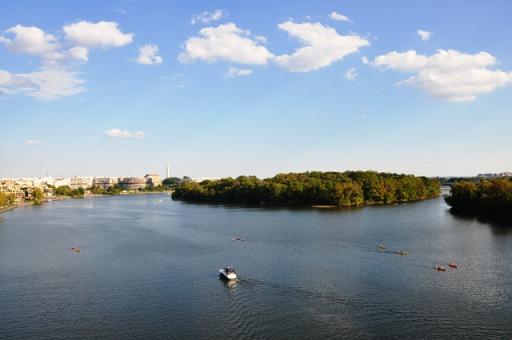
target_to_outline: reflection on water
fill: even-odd
[[[511,230],[452,215],[441,198],[412,204],[358,209],[295,209],[186,204],[172,201],[167,195],[111,197],[56,202],[38,207],[29,207],[5,213],[0,218],[0,338],[188,338],[192,339],[221,338],[424,338],[510,338],[512,334],[512,241]],[[239,281],[223,281],[218,278],[218,267],[235,263]],[[72,246],[80,247],[80,254],[69,251]],[[456,270],[447,265],[453,261],[460,265]],[[439,265],[447,267],[445,272],[433,270]]]

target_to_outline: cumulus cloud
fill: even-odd
[[[26,53],[41,56],[51,56],[52,53],[59,48],[56,38],[52,35],[45,32],[39,28],[34,26],[27,27],[21,25],[17,25],[6,30],[7,33],[14,35],[13,39],[9,39],[5,37],[0,37],[0,42],[5,44],[10,51],[17,53]]]
[[[85,91],[83,85],[85,81],[79,78],[76,72],[63,68],[56,68],[51,67],[43,68],[39,71],[28,73],[10,73],[6,71],[0,70],[0,92],[10,95],[24,95],[36,98],[45,101],[50,101],[62,97],[74,95]]]
[[[358,74],[355,68],[351,68],[345,72],[344,77],[348,80],[354,80],[357,76]]]
[[[43,143],[39,140],[28,140],[24,143],[28,145],[40,144]]]
[[[147,65],[163,64],[163,59],[162,57],[158,55],[158,47],[155,45],[149,44],[147,44],[139,48],[139,55],[137,59],[136,60],[137,63]]]
[[[59,39],[53,35],[47,33],[38,27],[17,25],[6,30],[7,36],[0,36],[0,44],[4,44],[8,50],[14,53],[25,53],[35,55],[40,58],[41,63],[37,71],[25,73],[16,73],[0,70],[0,94],[16,96],[21,95],[33,97],[45,101],[50,101],[63,97],[75,95],[85,91],[84,81],[76,70],[77,64],[69,62],[74,61],[88,62],[89,56],[89,49],[96,47],[117,47],[131,43],[133,39],[133,33],[126,34],[120,31],[117,23],[103,21],[95,23],[82,21],[62,27],[68,42],[62,45],[71,45],[67,50],[59,43]],[[153,61],[158,63],[158,56],[154,56]]]
[[[424,90],[435,98],[455,102],[464,102],[473,101],[478,95],[491,92],[497,88],[512,83],[512,73],[490,68],[496,64],[496,59],[490,54],[486,52],[481,52],[474,54],[468,54],[453,50],[441,50],[430,56],[418,54],[413,50],[399,53],[394,51],[377,57],[370,63],[375,67],[415,74],[396,84],[410,86]]]
[[[85,47],[76,46],[76,47],[71,48],[68,50],[68,54],[71,59],[82,61],[88,61],[88,57],[89,49]]]
[[[287,21],[278,25],[279,28],[298,40],[305,46],[298,49],[291,55],[280,55],[275,58],[276,63],[292,72],[307,72],[316,70],[330,65],[334,62],[342,59],[347,55],[357,52],[362,47],[369,45],[369,41],[357,35],[339,35],[336,30],[328,26],[325,26],[319,23],[295,23],[291,21]]]
[[[250,32],[240,29],[233,23],[229,23],[220,25],[216,27],[207,27],[200,30],[199,35],[186,40],[184,46],[184,51],[178,56],[178,60],[183,63],[191,63],[197,60],[201,60],[211,62],[222,60],[242,64],[266,64],[273,56],[265,47],[260,45],[256,39],[251,39]]]
[[[143,131],[135,131],[131,132],[126,130],[122,130],[115,128],[105,131],[105,136],[115,138],[143,138],[144,136],[145,135]]]
[[[428,41],[431,37],[433,33],[428,31],[418,29],[417,32],[417,33],[422,40],[424,41]]]
[[[228,70],[225,75],[225,78],[233,78],[243,76],[247,76],[253,73],[251,69],[241,69],[230,66]]]
[[[202,23],[206,23],[204,24],[210,23],[210,22],[219,20],[227,14],[225,11],[218,9],[216,11],[210,12],[206,11],[200,14],[194,15],[191,20],[191,24]]]
[[[85,21],[80,21],[63,27],[67,39],[77,45],[91,48],[100,47],[106,48],[111,47],[118,47],[130,44],[133,40],[134,33],[123,33],[119,28],[118,23],[114,22],[101,21],[96,23]]]
[[[350,21],[350,19],[346,16],[341,14],[334,11],[330,13],[329,17],[333,20],[337,21],[346,22]]]

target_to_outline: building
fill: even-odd
[[[202,177],[200,178],[192,178],[191,181],[200,183],[200,182],[208,180],[208,181],[212,181],[219,180],[219,178],[206,177]],[[186,177],[185,175],[184,179],[185,181],[185,177]]]
[[[98,188],[105,189],[105,190],[118,184],[119,182],[119,178],[115,177],[95,177],[93,181],[93,187]]]
[[[128,177],[122,179],[121,184],[124,190],[132,190],[145,189],[146,187],[146,178]]]
[[[504,172],[500,173],[482,173],[477,175],[478,178],[493,178],[508,177],[512,177],[512,172]]]
[[[70,179],[70,183],[69,186],[71,190],[75,190],[81,188],[85,190],[86,189],[90,187],[92,183],[91,182],[93,181],[89,181],[88,178],[76,177],[74,177]]]
[[[162,185],[162,182],[159,175],[157,174],[146,174],[144,178],[145,178],[147,187],[152,188]]]
[[[54,186],[57,187],[66,186],[70,186],[71,179],[69,178],[56,178],[54,181]]]

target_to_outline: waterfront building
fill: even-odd
[[[119,182],[119,178],[115,177],[95,177],[93,181],[93,187],[98,188],[105,189],[105,190],[118,184]]]
[[[86,189],[90,187],[92,183],[92,180],[90,180],[87,178],[78,177],[74,177],[70,179],[70,183],[69,185],[70,189],[75,190],[81,188],[85,190]]]
[[[160,176],[157,174],[146,174],[144,178],[145,178],[147,187],[152,188],[162,185],[162,182]]]
[[[54,181],[54,186],[57,187],[66,186],[70,186],[71,179],[69,178],[56,178]]]
[[[131,177],[127,177],[122,179],[121,183],[122,187],[126,190],[132,190],[145,189],[146,187],[146,179],[144,178]]]

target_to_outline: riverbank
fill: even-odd
[[[14,209],[18,206],[15,205],[11,205],[13,206],[9,206],[0,208],[0,213],[6,212]]]
[[[74,199],[90,198],[99,197],[117,196],[136,195],[141,195],[162,194],[166,194],[171,193],[166,191],[162,192],[150,191],[152,192],[124,192],[117,194],[113,195],[93,194],[89,194],[82,196],[71,197],[69,196],[56,196],[43,200],[39,205],[43,204],[59,201]],[[36,203],[29,201],[23,201],[11,206],[0,208],[0,213],[6,212],[18,208],[35,205]]]

